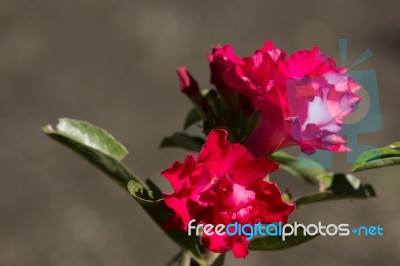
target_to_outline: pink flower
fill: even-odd
[[[228,87],[236,90],[243,95],[252,96],[261,88],[265,88],[273,78],[279,76],[279,66],[285,56],[285,52],[279,49],[275,48],[272,42],[267,41],[262,49],[257,50],[253,56],[241,58],[236,57],[232,47],[229,45],[215,48],[209,56],[209,58],[211,69],[211,82],[218,87]]]
[[[177,74],[178,74],[181,91],[189,96],[189,98],[194,97],[200,93],[199,87],[197,82],[190,74],[185,66],[182,66],[177,69]]]
[[[176,71],[178,75],[181,92],[185,94],[192,102],[197,108],[197,110],[202,112],[207,115],[210,116],[210,104],[208,103],[206,98],[202,95],[197,81],[194,79],[185,66],[180,66]]]
[[[224,73],[228,70],[235,67],[235,63],[239,65],[243,64],[243,60],[236,57],[232,48],[229,44],[224,46],[225,47],[217,46],[208,54],[208,60],[210,65],[211,75],[211,82],[216,88],[219,92],[223,99],[231,104],[235,108],[240,108],[242,112],[245,116],[249,116],[254,112],[254,108],[251,103],[251,98],[247,95],[243,93],[237,97],[237,93],[229,84],[224,81]],[[237,103],[237,98],[239,99],[239,103]]]
[[[231,144],[227,139],[227,132],[223,130],[212,130],[208,136],[206,142],[197,158],[190,155],[186,157],[183,163],[175,162],[172,167],[162,172],[162,175],[168,179],[174,190],[174,194],[164,194],[165,204],[174,211],[174,215],[167,226],[187,230],[187,226],[190,220],[194,219],[203,224],[222,224],[227,225],[233,222],[254,224],[258,222],[266,223],[279,222],[286,223],[289,216],[295,208],[294,204],[282,202],[281,193],[275,184],[265,180],[266,175],[278,169],[278,165],[268,158],[261,158],[255,159],[241,144]],[[248,241],[245,236],[230,236],[226,234],[222,236],[215,235],[211,236],[202,235],[202,243],[206,248],[215,252],[222,253],[232,249],[235,257],[245,257],[248,253]]]
[[[281,148],[292,145],[299,145],[303,152],[310,154],[319,149],[334,151],[349,151],[344,138],[338,134],[342,127],[345,116],[353,112],[354,106],[361,98],[354,93],[361,87],[353,79],[346,75],[346,69],[336,67],[334,60],[321,53],[317,47],[312,50],[302,50],[294,53],[286,61],[284,51],[278,49],[270,42],[266,42],[263,48],[256,51],[253,56],[241,59],[235,57],[233,51],[227,53],[221,49],[214,52],[225,65],[229,65],[221,75],[224,81],[228,86],[242,94],[252,97],[253,106],[260,112],[261,116],[260,122],[247,141],[246,146],[255,156],[268,155]]]

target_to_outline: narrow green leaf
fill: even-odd
[[[313,185],[318,184],[317,176],[325,173],[325,170],[323,166],[313,160],[306,158],[300,158],[302,157],[297,158],[283,151],[277,151],[271,155],[271,159],[279,163],[281,168],[286,171],[295,176],[301,178],[308,183],[313,184]]]
[[[356,172],[371,169],[390,166],[393,165],[400,164],[400,142],[396,142],[386,147],[379,148],[370,150],[361,154],[356,161],[357,162],[353,165],[352,172]]]
[[[104,130],[94,125],[87,122],[65,118],[59,120],[59,122],[54,129],[50,124],[42,129],[49,137],[66,146],[80,155],[107,175],[109,176],[126,190],[127,183],[131,180],[135,180],[141,183],[144,183],[130,171],[121,161],[128,153],[125,147]]]
[[[191,126],[202,120],[202,118],[199,112],[196,108],[194,108],[190,110],[186,118],[184,124],[184,128],[182,129],[186,130]]]
[[[161,143],[160,148],[170,147],[174,147],[181,148],[192,151],[197,152],[201,150],[202,146],[205,142],[203,138],[195,136],[191,136],[185,133],[176,133],[171,136],[172,137],[167,137],[163,139]]]
[[[164,232],[170,238],[183,249],[187,251],[193,259],[201,265],[206,265],[201,253],[199,247],[198,237],[194,236],[188,236],[186,232],[179,230],[164,230],[163,225],[173,214],[171,210],[166,206],[163,199],[155,200],[148,200],[145,190],[141,184],[131,179],[127,186],[128,190],[133,198],[142,206],[149,215],[159,226]]]
[[[255,239],[250,242],[249,249],[254,250],[272,251],[290,248],[304,243],[309,241],[318,236],[318,235],[313,236],[305,235],[303,230],[300,226],[297,231],[297,236],[293,235],[285,237],[285,241],[282,241],[281,236],[268,236],[261,238]]]
[[[340,174],[328,173],[323,175],[319,176],[321,192],[313,193],[299,198],[293,201],[295,202],[297,207],[303,205],[315,203],[325,201],[343,199],[365,199],[371,197],[375,197],[375,191],[371,185],[362,183],[359,179],[352,175],[348,174]]]

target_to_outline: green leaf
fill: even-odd
[[[149,179],[146,179],[145,183],[151,192],[154,200],[163,198],[162,192],[158,186]]]
[[[323,175],[319,176],[321,192],[315,193],[310,194],[299,198],[293,201],[295,202],[297,207],[308,204],[331,200],[346,199],[365,199],[371,197],[375,197],[375,191],[371,185],[362,183],[359,179],[354,176],[350,174],[340,174],[328,173]]]
[[[290,193],[286,192],[284,193],[282,193],[282,200],[285,202],[292,202],[291,198],[292,198]]]
[[[185,120],[184,127],[183,129],[185,130],[189,128],[191,126],[202,120],[202,118],[199,112],[196,108],[194,108],[190,110]]]
[[[150,198],[149,191],[143,185],[134,180],[130,180],[127,185],[127,188],[131,196],[133,196],[139,204],[141,204],[146,209],[147,206],[158,206],[159,204],[163,199],[153,200],[151,196]]]
[[[87,122],[70,119],[61,119],[55,128],[48,126],[42,129],[47,135],[76,152],[109,176],[131,194],[134,198],[160,227],[171,216],[172,212],[164,203],[161,192],[157,186],[149,180],[146,181],[147,185],[133,174],[121,161],[123,157],[127,155],[126,149],[106,131]],[[197,239],[188,237],[186,233],[182,231],[170,230],[172,231],[164,231],[170,238],[183,248],[188,249],[189,254],[202,265],[206,265],[202,259],[200,251],[198,250]]]
[[[202,146],[205,142],[206,141],[202,138],[197,136],[191,136],[185,133],[176,133],[171,136],[172,137],[167,137],[163,139],[161,143],[160,148],[171,147],[176,147],[181,148],[192,151],[197,152],[201,150]]]
[[[356,172],[371,169],[389,166],[393,165],[400,164],[400,142],[396,142],[386,147],[384,147],[370,150],[361,154],[356,161],[357,162],[353,165],[352,172]]]
[[[66,118],[61,118],[59,122],[56,127],[59,134],[81,143],[86,146],[90,147],[97,150],[118,160],[122,160],[128,153],[127,149],[110,134],[104,130],[87,122],[83,121]]]
[[[400,141],[393,143],[388,146],[391,148],[396,149],[400,149]]]
[[[59,120],[59,122],[54,129],[50,124],[42,129],[49,137],[66,146],[80,155],[107,175],[109,176],[126,190],[127,183],[131,180],[135,180],[141,183],[144,183],[130,171],[121,161],[128,153],[125,147],[120,143],[111,135],[104,130],[90,123],[83,121],[64,118]]]
[[[201,265],[207,265],[203,258],[199,248],[198,236],[188,236],[187,232],[179,230],[163,230],[163,224],[170,218],[173,213],[165,204],[164,199],[154,200],[148,200],[145,190],[141,184],[131,179],[127,186],[128,190],[133,198],[142,206],[149,215],[159,226],[164,232],[170,238],[183,249],[187,251],[194,260]]]
[[[301,178],[308,183],[313,184],[313,185],[318,184],[317,176],[318,176],[326,172],[323,166],[316,162],[310,159],[304,158],[301,157],[297,158],[283,151],[277,151],[271,155],[271,159],[279,163],[281,168],[286,171],[295,176]]]
[[[256,239],[251,241],[249,245],[249,250],[256,250],[271,251],[285,249],[293,247],[304,243],[309,241],[318,236],[318,235],[313,236],[307,235],[304,236],[304,230],[300,227],[298,227],[297,236],[293,235],[285,237],[285,241],[282,241],[281,236],[268,236],[261,238]]]

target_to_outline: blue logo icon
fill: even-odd
[[[347,139],[347,145],[352,151],[347,153],[347,163],[354,163],[360,154],[368,150],[375,148],[367,143],[360,143],[358,137],[359,139],[360,134],[375,132],[382,130],[382,121],[381,116],[377,80],[375,69],[352,70],[354,67],[359,65],[369,59],[373,55],[371,50],[367,49],[348,69],[347,75],[354,79],[362,87],[356,94],[362,97],[361,103],[357,105],[353,113],[347,116],[342,130],[338,133]],[[332,152],[323,150],[318,150],[312,155],[308,155],[301,153],[299,157],[307,157],[319,162],[323,167],[330,168],[333,164],[333,159]],[[340,39],[339,43],[341,62],[343,68],[346,64],[346,60],[348,43],[348,39]],[[307,168],[307,164],[302,167]]]

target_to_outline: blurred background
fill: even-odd
[[[171,189],[159,174],[175,160],[182,160],[186,152],[175,149],[158,150],[161,138],[181,129],[184,117],[191,106],[188,100],[180,93],[175,68],[185,64],[203,87],[209,86],[209,72],[206,55],[213,44],[231,43],[239,56],[250,55],[268,39],[289,52],[317,45],[339,62],[338,38],[349,38],[347,65],[351,64],[369,47],[375,56],[354,69],[376,69],[384,130],[359,135],[359,142],[375,146],[383,146],[400,139],[399,111],[400,31],[399,1],[264,1],[225,0],[213,1],[61,0],[0,0],[0,107],[1,137],[0,160],[1,174],[0,197],[0,265],[64,266],[97,265],[163,265],[178,252],[178,248],[159,230],[136,203],[115,184],[70,151],[46,137],[39,128],[47,124],[55,124],[60,116],[87,120],[108,130],[128,148],[131,154],[124,161],[144,178],[151,178],[167,192]],[[291,220],[306,223],[349,223],[353,225],[382,225],[384,237],[320,237],[299,247],[279,252],[253,252],[244,260],[237,260],[229,252],[225,265],[397,265],[400,260],[400,205],[400,191],[399,166],[357,174],[361,179],[374,185],[378,197],[366,200],[322,203],[298,209]],[[275,176],[282,189],[289,187],[295,196],[315,189],[284,173]],[[347,172],[351,166],[344,155],[335,155],[333,170]]]

